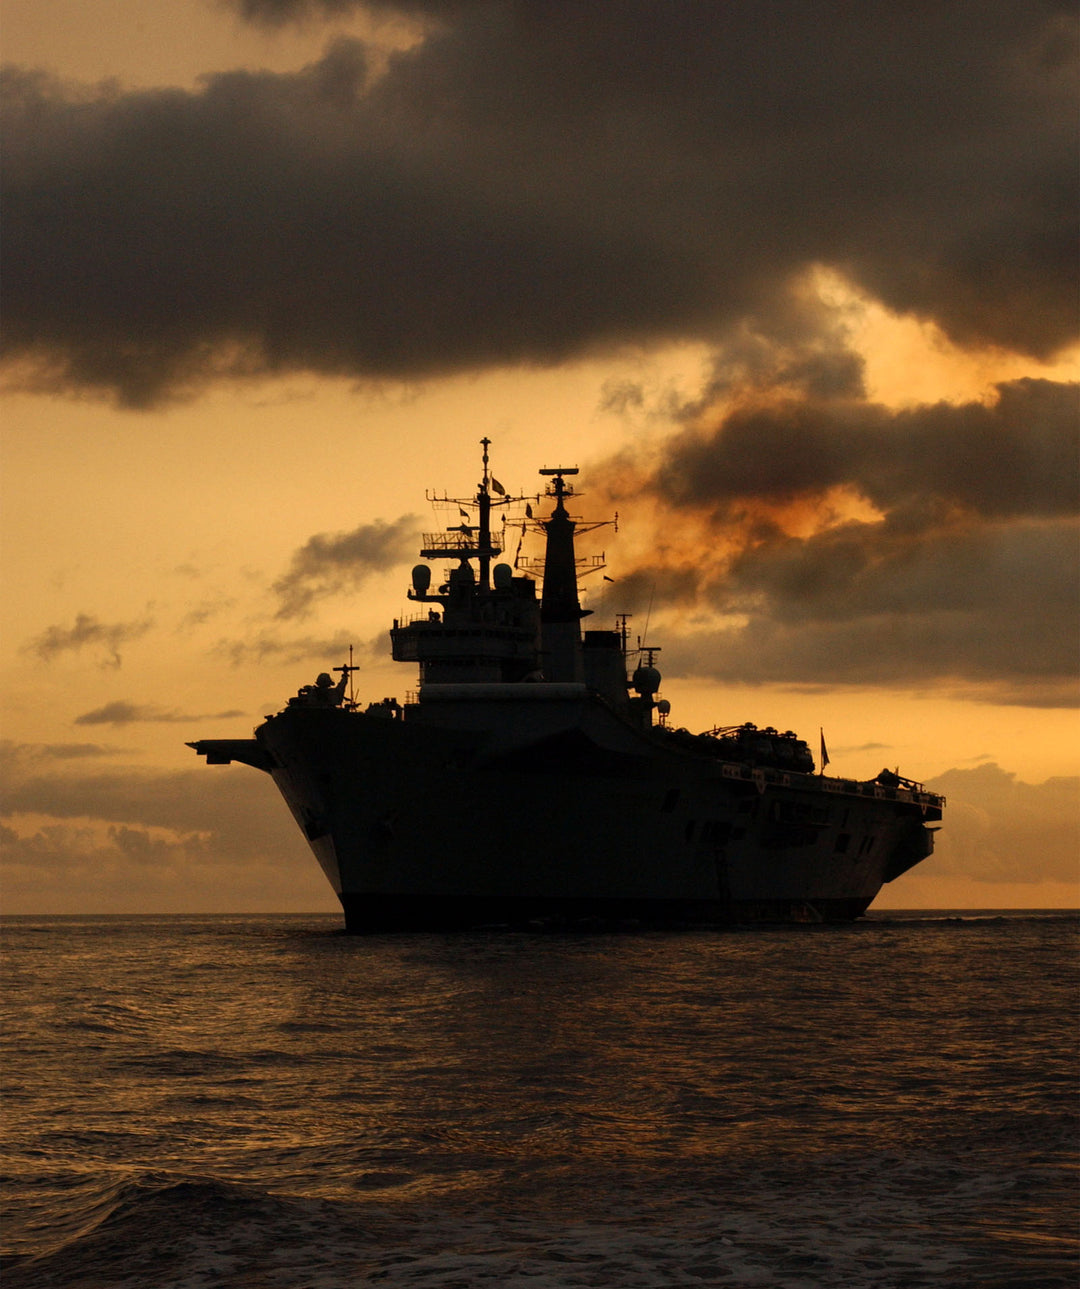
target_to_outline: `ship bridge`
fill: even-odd
[[[540,607],[533,579],[517,575],[508,564],[491,564],[503,551],[502,539],[492,531],[491,509],[515,501],[489,472],[488,439],[483,439],[482,478],[473,497],[428,496],[437,507],[456,509],[464,521],[441,532],[423,533],[420,555],[427,560],[458,560],[445,575],[445,581],[432,588],[432,569],[424,563],[413,568],[409,599],[430,606],[426,612],[395,620],[391,633],[392,655],[396,661],[416,662],[420,667],[420,684],[513,683],[537,676],[540,665]],[[471,560],[478,564],[478,577]]]
[[[428,494],[435,507],[457,512],[463,521],[438,532],[423,533],[420,555],[427,560],[457,560],[433,587],[431,568],[423,564],[414,567],[409,599],[430,606],[426,612],[395,620],[391,634],[393,659],[420,664],[420,686],[468,683],[516,683],[527,680],[588,685],[628,715],[636,703],[651,712],[653,701],[629,699],[625,666],[625,642],[612,632],[581,632],[581,622],[590,612],[579,604],[578,577],[604,569],[604,555],[581,559],[575,555],[575,535],[601,527],[609,521],[584,523],[570,516],[565,504],[575,493],[567,478],[578,474],[577,466],[543,467],[547,495],[556,503],[549,517],[534,517],[531,504],[541,497],[511,497],[489,471],[488,440],[483,438],[483,474],[475,496],[462,498]],[[504,536],[492,531],[491,510],[514,503],[525,505],[522,535],[529,529],[545,538],[543,560],[523,560],[519,543],[514,565],[492,563],[503,552]]]
[[[420,685],[468,682],[516,682],[531,677],[539,668],[539,607],[535,584],[529,577],[514,577],[508,565],[495,566],[495,585],[490,591],[459,597],[450,592],[442,599],[442,614],[435,610],[395,621],[391,634],[393,659],[420,664]]]

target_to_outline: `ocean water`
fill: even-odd
[[[10,918],[5,922],[4,1287],[378,1286],[435,1289],[579,1286],[977,1286],[981,1289],[1073,1289],[1077,1281],[1077,921],[1073,916],[885,914],[849,926],[658,933],[345,937],[332,916]]]

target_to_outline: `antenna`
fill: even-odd
[[[641,640],[648,640],[648,635],[649,625],[655,592],[655,582],[653,582],[650,591],[650,597],[646,617],[644,633],[639,640],[639,648],[641,648]]]
[[[349,646],[349,660],[348,664],[343,665],[331,668],[334,671],[342,673],[343,679],[347,679],[348,699],[347,697],[346,705],[351,708],[355,708],[355,699],[352,676],[354,672],[359,669],[353,664],[353,647],[351,643]]]

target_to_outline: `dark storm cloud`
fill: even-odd
[[[798,3],[669,4],[630,0],[583,6],[480,0],[474,4],[402,5],[405,14],[440,18],[427,38],[373,78],[359,43],[339,40],[318,63],[295,73],[238,72],[209,76],[199,90],[73,92],[25,70],[9,75],[3,164],[5,339],[14,379],[39,387],[105,391],[136,407],[192,391],[213,377],[304,370],[337,375],[407,377],[517,363],[551,364],[626,342],[723,337],[742,318],[767,331],[783,322],[792,282],[814,263],[840,269],[891,307],[936,320],[955,340],[1047,355],[1075,336],[1075,18],[1070,7],[1022,0],[917,6]],[[340,8],[281,2],[244,8],[278,18]],[[857,374],[849,368],[827,377],[850,387]]]
[[[783,501],[849,485],[882,510],[928,504],[931,497],[987,517],[1067,515],[1080,509],[1080,461],[1076,450],[1080,385],[1025,379],[998,385],[995,403],[938,404],[897,411],[860,400],[803,400],[733,411],[713,433],[690,433],[668,445],[652,485],[668,504],[723,510],[755,498]]]
[[[710,430],[688,432],[663,444],[658,457],[640,464],[628,454],[593,471],[616,497],[650,493],[660,504],[654,556],[620,581],[638,610],[648,596],[659,609],[684,608],[715,616],[712,624],[674,633],[664,646],[667,672],[796,685],[848,683],[916,686],[943,683],[999,701],[1057,705],[1074,703],[1080,566],[1076,387],[1026,379],[1000,386],[995,404],[931,405],[896,412],[856,399],[790,401],[735,409]],[[665,557],[660,544],[672,526],[690,527],[698,557]],[[843,518],[844,496],[873,504],[878,518]]]
[[[289,569],[273,586],[280,601],[276,616],[283,619],[299,617],[309,612],[315,600],[357,586],[371,574],[387,570],[407,559],[414,548],[419,519],[410,513],[393,521],[377,520],[348,532],[314,535],[293,554]]]
[[[236,709],[211,714],[191,715],[162,709],[152,705],[138,704],[118,700],[77,716],[72,723],[76,725],[96,725],[101,724],[124,725],[136,723],[183,723],[202,720],[227,719],[245,715],[242,711]]]
[[[61,653],[79,651],[86,647],[102,647],[109,665],[118,668],[123,664],[119,647],[142,636],[154,625],[150,619],[124,623],[103,623],[93,615],[79,613],[72,627],[52,625],[25,646],[25,650],[34,654],[48,663]]]
[[[1076,706],[1078,697],[1075,676],[1075,596],[1066,611],[1058,604],[1035,619],[1018,619],[1005,603],[977,612],[940,606],[878,614],[854,612],[844,620],[777,620],[766,607],[745,626],[669,634],[660,623],[650,639],[662,642],[664,671],[668,676],[703,676],[739,684],[776,684],[797,689],[841,685],[951,692],[958,698],[1037,707]]]

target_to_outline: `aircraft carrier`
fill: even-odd
[[[461,522],[425,536],[408,594],[416,613],[393,623],[392,658],[419,666],[418,688],[403,701],[356,702],[350,663],[323,672],[245,739],[203,739],[189,744],[211,764],[244,763],[272,776],[343,907],[346,929],[353,932],[495,926],[650,925],[844,921],[860,917],[882,887],[931,854],[945,799],[888,769],[866,782],[818,772],[808,744],[792,732],[741,724],[694,734],[671,726],[669,705],[661,698],[655,646],[630,642],[625,614],[609,629],[584,630],[578,578],[602,570],[602,557],[578,559],[575,537],[595,526],[572,517],[574,467],[543,468],[545,517],[533,517],[542,497],[511,497],[490,472],[487,440],[482,440],[482,478],[469,496],[429,498]],[[544,544],[542,560],[497,562],[514,534],[532,531]],[[443,564],[443,580],[433,583],[431,562]]]

